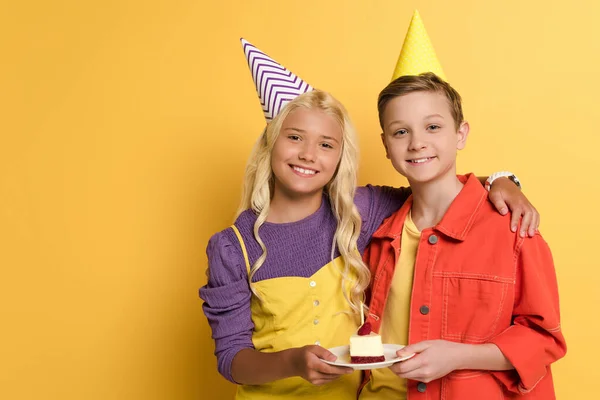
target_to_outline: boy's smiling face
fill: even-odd
[[[468,122],[462,122],[457,131],[447,98],[442,94],[437,92],[417,91],[390,100],[386,106],[382,118],[383,129],[382,138],[386,151],[386,155],[391,161],[395,169],[402,175],[407,177],[411,185],[436,181],[448,176],[456,177],[456,151],[464,148],[469,130]]]

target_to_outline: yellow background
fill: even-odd
[[[382,154],[376,115],[376,95],[390,78],[414,8],[419,9],[449,80],[461,91],[472,130],[467,149],[460,154],[459,171],[486,174],[507,168],[517,173],[524,183],[525,192],[542,214],[542,232],[553,250],[560,287],[563,325],[569,345],[568,356],[553,367],[559,399],[585,399],[598,397],[600,275],[598,257],[599,134],[600,6],[599,1],[343,1],[132,1],[24,1],[2,2],[0,16],[0,399],[215,399],[231,397],[234,388],[218,375],[208,326],[196,290],[205,283],[205,246],[210,236],[230,224],[237,205],[246,158],[264,122],[238,38],[243,36],[316,87],[332,91],[348,108],[361,134],[362,158],[360,183],[403,184]]]

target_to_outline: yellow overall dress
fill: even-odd
[[[274,352],[305,345],[316,344],[328,348],[349,344],[349,337],[358,329],[358,320],[352,312],[342,293],[341,287],[343,264],[342,257],[338,257],[308,278],[298,277],[283,277],[264,280],[254,283],[254,287],[261,299],[252,294],[251,305],[252,319],[254,326],[252,340],[256,350],[264,352]],[[293,377],[276,381],[262,385],[239,385],[235,399],[264,399],[293,398],[301,396],[311,399],[356,399],[357,391],[361,377],[358,370],[351,374],[345,375],[328,384],[316,386],[299,377]],[[235,226],[232,227],[240,243],[248,273],[250,265],[245,245],[241,235]]]

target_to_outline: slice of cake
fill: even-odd
[[[372,332],[370,322],[366,322],[359,328],[358,332],[350,337],[350,353],[351,363],[356,363],[361,364],[385,361],[384,352],[381,337],[379,334]]]

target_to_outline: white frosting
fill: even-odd
[[[355,334],[350,337],[350,355],[353,357],[372,357],[383,356],[384,352],[381,337],[380,335],[372,332],[368,335],[361,336],[357,334]]]

